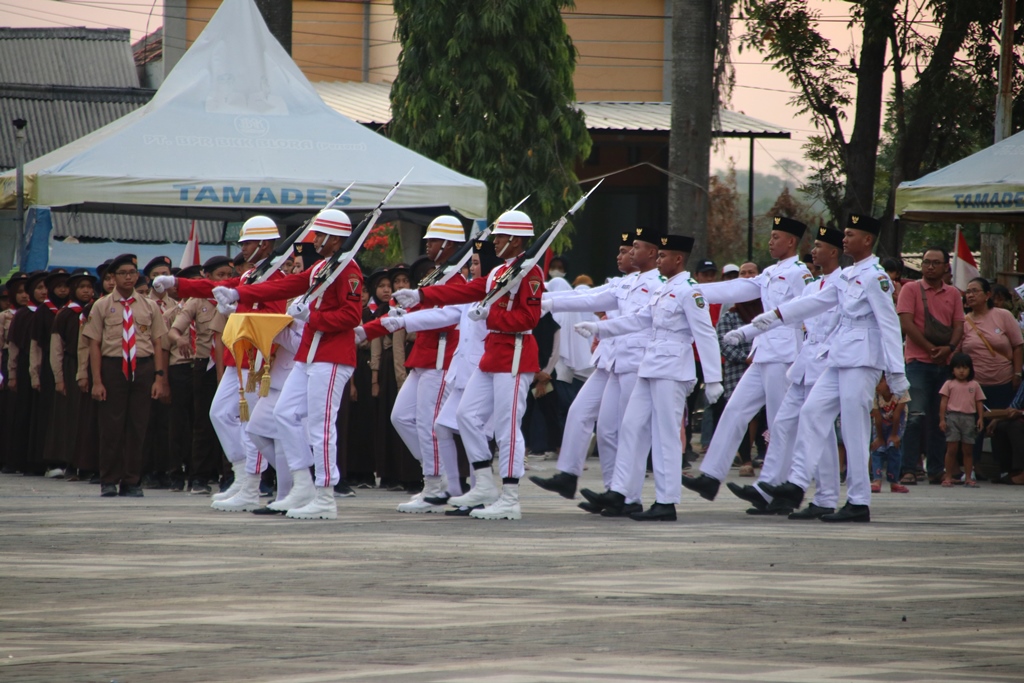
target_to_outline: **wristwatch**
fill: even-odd
[[[954,352],[956,347],[956,345],[951,343],[948,346],[951,352]]]
[[[164,370],[156,370],[154,374],[157,376],[163,377],[165,374]]]

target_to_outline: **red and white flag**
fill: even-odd
[[[195,221],[193,220],[191,226],[190,234],[178,267],[183,269],[191,266],[200,264],[200,254]]]
[[[976,261],[967,244],[959,225],[957,225],[956,238],[956,250],[954,254],[952,273],[952,284],[963,292],[970,280],[980,276],[980,272]]]

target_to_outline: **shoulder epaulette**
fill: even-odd
[[[873,265],[874,268],[879,271],[885,272],[885,270],[881,265],[876,263],[876,264]]]
[[[692,278],[688,278],[687,282],[688,282],[689,285],[694,287],[698,286],[698,283]]]

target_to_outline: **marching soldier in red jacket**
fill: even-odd
[[[410,372],[397,397],[391,413],[392,424],[422,468],[424,479],[424,490],[396,508],[399,512],[414,513],[443,512],[448,495],[442,476],[442,462],[455,460],[455,444],[453,438],[438,439],[434,429],[434,422],[450,390],[446,377],[452,357],[459,342],[458,317],[456,312],[453,324],[444,328],[419,331],[405,365]],[[427,257],[439,266],[445,263],[465,240],[463,225],[456,217],[444,215],[436,218],[429,225],[425,235]],[[404,327],[403,316],[388,316],[375,319],[363,327],[364,336],[371,340]],[[459,272],[441,286],[447,287],[464,285],[467,281]],[[417,306],[409,312],[427,307]]]
[[[482,509],[472,510],[471,516],[481,519],[521,519],[518,483],[524,472],[525,449],[521,429],[521,420],[533,375],[539,370],[537,344],[531,333],[540,320],[544,279],[541,268],[534,266],[511,290],[487,308],[476,308],[470,313],[475,319],[486,318],[488,333],[480,366],[469,381],[457,413],[460,432],[476,476],[475,486],[467,493],[450,499],[450,504],[471,507],[485,505]],[[510,267],[533,235],[533,223],[522,211],[509,211],[500,216],[492,233],[496,254],[507,261],[492,271],[486,278],[478,278],[466,284],[395,292],[395,299],[402,307],[461,304],[481,301],[495,285],[495,280]],[[491,453],[487,443],[492,434],[498,444],[500,473],[504,484],[499,495],[491,470]],[[493,434],[484,430],[493,416]]]
[[[337,519],[337,511],[333,488],[340,478],[335,456],[337,440],[337,412],[356,364],[355,329],[361,323],[363,278],[359,265],[351,261],[320,297],[304,302],[297,301],[288,306],[288,314],[305,323],[301,342],[295,354],[295,364],[284,383],[273,413],[281,434],[290,434],[301,428],[302,420],[307,419],[306,439],[284,439],[285,457],[293,478],[293,486],[286,498],[267,506],[298,519]],[[319,213],[312,224],[315,248],[324,259],[305,271],[254,285],[241,285],[236,289],[217,287],[213,294],[223,304],[254,305],[259,302],[282,301],[305,295],[330,257],[338,251],[352,231],[351,223],[345,213],[335,209],[327,209]],[[315,482],[310,476],[308,468],[312,465],[315,471]]]

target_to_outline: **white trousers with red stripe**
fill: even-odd
[[[246,432],[245,425],[240,421],[239,400],[239,381],[236,367],[226,368],[211,404],[210,413],[211,422],[221,444],[224,454],[232,464],[244,463],[248,457],[256,457],[257,449]],[[258,392],[245,393],[246,401],[252,410],[259,400]],[[243,370],[243,378],[246,377],[247,370]]]
[[[275,420],[284,437],[285,455],[289,469],[293,471],[313,465],[315,470],[314,483],[317,487],[335,486],[340,478],[336,457],[337,437],[337,414],[348,382],[354,370],[352,366],[321,362],[309,363],[296,363],[284,384],[274,412]],[[300,441],[289,436],[302,428],[302,419],[306,419],[306,438]]]
[[[446,370],[412,368],[397,396],[392,410],[391,421],[395,429],[415,458],[420,462],[424,476],[441,476],[446,461],[454,460],[456,451],[454,440],[449,432],[439,434],[433,426],[451,388],[445,380]]]
[[[282,432],[274,416],[274,411],[279,399],[281,391],[272,387],[267,397],[260,397],[251,415],[245,431],[256,447],[257,452],[255,458],[247,455],[245,468],[248,474],[260,474],[265,471],[268,464],[275,468],[277,481],[277,500],[283,499],[291,489],[293,483],[291,472],[284,458],[284,440],[281,436]],[[300,442],[306,439],[305,431],[301,427],[289,434],[287,438]]]
[[[487,442],[492,433],[487,430],[493,417],[493,435],[498,446],[499,462],[499,476],[503,478],[521,478],[524,474],[525,445],[521,430],[522,415],[525,411],[527,393],[533,378],[533,373],[522,373],[515,375],[506,372],[496,373],[485,372],[477,369],[470,378],[457,411],[457,419],[461,436],[470,462],[488,461],[492,456]]]

